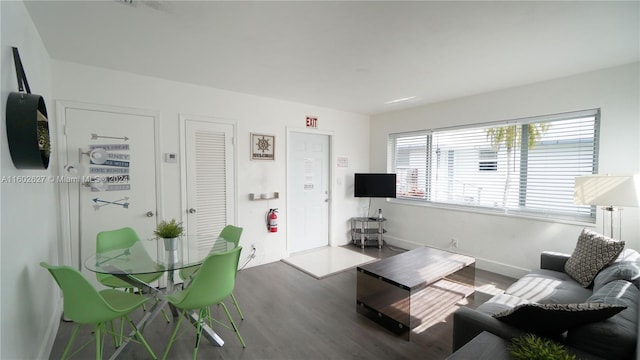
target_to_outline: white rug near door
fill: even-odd
[[[360,265],[377,260],[376,258],[354,251],[340,247],[325,246],[317,249],[314,249],[294,254],[290,257],[282,260],[284,262],[316,278],[320,279],[348,269],[354,268]]]

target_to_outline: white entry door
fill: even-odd
[[[289,247],[289,252],[298,252],[328,245],[329,221],[329,147],[330,143],[328,135],[297,132],[289,133],[288,156],[289,161],[288,170],[288,215],[287,228]]]
[[[228,224],[235,224],[235,195],[234,125],[229,123],[216,122],[212,119],[204,120],[183,117],[184,131],[184,158],[185,170],[183,174],[183,180],[186,203],[184,205],[186,220],[186,230],[188,235],[198,235],[188,237],[189,241],[186,250],[190,257],[204,258],[209,252],[220,231]]]
[[[64,184],[68,199],[70,246],[70,257],[73,266],[85,271],[84,260],[95,253],[97,232],[131,226],[143,240],[151,238],[156,225],[157,167],[155,152],[156,126],[156,117],[153,113],[111,107],[86,105],[60,104],[64,131],[64,143],[66,147],[66,157],[64,163],[76,167],[78,182],[73,182],[72,173],[63,173],[62,177],[70,179],[68,183]],[[156,241],[144,241],[150,253],[157,253]]]

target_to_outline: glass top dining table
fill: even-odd
[[[235,244],[220,237],[207,235],[184,235],[178,238],[171,239],[153,238],[135,242],[133,246],[126,248],[121,248],[95,254],[86,259],[84,264],[87,269],[93,272],[116,275],[121,274],[134,275],[173,271],[200,265],[207,254],[195,250],[189,251],[184,249],[186,244],[202,244],[213,243],[209,249],[209,254],[216,252],[225,252],[234,248]],[[158,247],[163,254],[151,254],[144,242],[158,242]]]
[[[197,266],[201,264],[208,254],[233,250],[235,244],[215,235],[183,235],[178,238],[170,239],[155,238],[138,241],[130,247],[116,249],[95,254],[86,259],[84,264],[87,269],[93,272],[113,275],[148,294],[152,294],[157,300],[151,310],[146,312],[141,321],[137,324],[137,328],[143,331],[146,325],[155,318],[164,306],[168,304],[166,295],[174,291],[174,271],[182,269]],[[136,275],[167,272],[167,284],[165,289],[157,288],[140,280]],[[200,324],[203,328],[203,335],[210,341],[222,346],[225,342],[206,324]],[[122,351],[133,335],[133,333],[128,337],[110,358],[115,359]],[[157,254],[150,253],[144,242],[157,242]],[[192,311],[189,315],[195,327],[197,320]],[[199,243],[199,248],[208,249],[208,253],[198,250],[198,246],[192,246]],[[175,309],[171,308],[173,315],[178,315]]]

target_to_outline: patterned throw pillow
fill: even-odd
[[[547,336],[553,338],[572,328],[592,322],[602,321],[618,313],[626,308],[626,306],[613,304],[601,303],[554,304],[545,304],[531,303],[517,306],[512,309],[493,315],[494,318],[524,330],[540,335]]]
[[[625,241],[617,241],[584,228],[579,237],[575,248],[571,256],[567,261],[565,265],[565,272],[584,287],[588,287],[592,282],[599,271],[616,259],[620,252],[624,249]]]

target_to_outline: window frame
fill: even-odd
[[[569,210],[548,210],[534,204],[527,205],[527,187],[529,183],[539,186],[540,179],[535,179],[534,175],[528,174],[527,169],[530,164],[537,165],[534,158],[530,158],[526,137],[523,135],[516,146],[519,146],[518,153],[519,160],[517,169],[512,173],[518,180],[513,185],[518,189],[510,193],[517,194],[517,207],[511,206],[505,202],[499,206],[490,206],[477,204],[471,205],[453,201],[433,200],[432,194],[435,190],[431,183],[434,161],[441,161],[440,156],[435,160],[433,155],[434,136],[451,131],[476,129],[482,131],[494,127],[516,125],[528,129],[527,125],[541,123],[552,123],[564,120],[579,119],[588,119],[588,125],[593,127],[589,130],[586,148],[592,147],[592,154],[585,152],[590,159],[588,166],[592,169],[589,174],[597,174],[598,170],[601,116],[600,109],[591,109],[564,113],[530,117],[503,121],[484,122],[452,127],[422,130],[388,134],[387,153],[387,171],[398,173],[397,154],[398,141],[413,136],[421,136],[426,138],[424,145],[426,155],[424,174],[424,191],[417,193],[423,196],[406,196],[399,193],[396,198],[386,201],[423,206],[443,208],[528,218],[542,219],[567,223],[586,224],[596,224],[596,206],[569,206]],[[478,157],[478,162],[476,166],[478,173],[493,173],[497,170],[481,170],[482,160],[480,153],[484,150],[490,150],[491,146],[477,149]],[[582,138],[568,139],[564,144],[575,143],[575,149],[581,151],[586,147]],[[535,146],[546,146],[563,145],[557,140],[547,141],[543,138]],[[567,181],[562,179],[565,184],[563,197],[558,198],[559,202],[566,201]],[[577,134],[579,127],[576,125],[570,129]],[[583,170],[572,177],[588,174]],[[553,208],[556,203],[550,203],[549,209]],[[403,168],[411,169],[411,164]],[[546,150],[551,148],[539,148]]]

